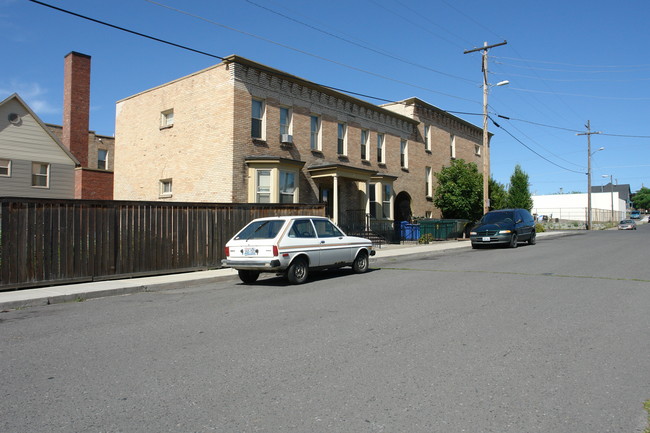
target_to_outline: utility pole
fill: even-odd
[[[489,159],[490,159],[488,139],[488,54],[488,50],[495,47],[506,45],[507,41],[504,40],[503,42],[491,45],[487,45],[485,41],[483,47],[464,51],[465,54],[482,51],[483,94],[483,152],[482,156],[483,162],[483,214],[487,213],[489,210]]]
[[[587,230],[592,230],[592,219],[591,196],[591,157],[592,155],[590,138],[592,134],[599,134],[602,132],[591,132],[590,125],[590,121],[588,120],[585,126],[588,132],[575,134],[579,136],[582,135],[586,135],[588,140],[588,168],[587,172],[588,182],[588,192],[587,215]],[[596,152],[605,149],[601,147]]]

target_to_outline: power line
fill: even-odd
[[[495,56],[492,58],[498,59],[502,59],[520,61],[530,63],[552,64],[555,65],[568,66],[586,68],[646,68],[650,67],[650,64],[636,65],[589,65],[573,64],[547,61],[527,59],[510,57],[499,56]]]
[[[566,171],[575,173],[584,174],[583,172],[567,168],[560,165],[550,160],[537,152],[516,137],[515,136],[492,119],[492,117],[488,116],[492,122],[495,126],[501,129],[526,148],[539,157],[553,165]]]
[[[28,0],[34,3],[71,15],[93,22],[119,30],[156,41],[162,43],[179,48],[193,52],[222,60],[226,60],[224,58],[219,56],[195,49],[186,46],[171,42],[155,37],[138,32],[115,25],[89,17],[67,10],[55,6],[36,0]]]
[[[250,4],[286,19],[326,35],[344,42],[372,52],[419,68],[445,76],[471,83],[475,83],[475,81],[462,77],[437,70],[429,67],[389,53],[354,41],[350,39],[340,36],[310,24],[287,15],[268,7],[257,3],[251,0],[245,0]]]
[[[284,44],[275,41],[255,34],[237,29],[217,22],[198,15],[194,14],[166,5],[157,2],[153,0],[144,0],[150,3],[206,22],[210,24],[214,25],[252,37],[296,52],[341,66],[353,70],[383,79],[401,84],[432,93],[441,95],[460,100],[476,103],[476,101],[437,91],[426,87],[420,86],[404,81],[393,78],[341,62]]]

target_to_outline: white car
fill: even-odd
[[[241,280],[248,284],[255,282],[261,272],[273,272],[285,275],[291,284],[301,284],[307,280],[309,270],[351,266],[355,273],[365,273],[369,267],[369,257],[375,254],[371,241],[364,238],[348,236],[327,218],[315,216],[282,216],[276,217],[255,219],[234,236],[225,246],[225,259],[221,261],[224,266],[236,269]]]

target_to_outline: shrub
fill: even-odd
[[[535,225],[535,229],[536,233],[541,233],[546,231],[546,230],[545,226],[539,223],[536,223]]]
[[[434,241],[435,240],[432,233],[426,233],[419,238],[418,241],[419,244],[427,244]]]

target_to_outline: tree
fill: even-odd
[[[508,194],[504,185],[498,182],[490,176],[489,181],[489,191],[488,189],[490,204],[490,210],[495,210],[507,208],[507,200]]]
[[[529,189],[529,176],[522,170],[520,165],[516,165],[513,174],[510,179],[510,186],[508,190],[507,207],[510,208],[522,208],[529,211],[533,208],[533,203]]]
[[[434,198],[434,203],[441,211],[444,218],[457,219],[467,219],[472,221],[476,221],[482,216],[483,198],[482,176],[479,172],[475,163],[467,163],[461,159],[451,160],[451,165],[442,169],[441,171],[435,174],[438,184]]]
[[[646,209],[644,210],[650,209],[650,188],[643,187],[634,194],[632,199],[633,203],[635,209]]]

